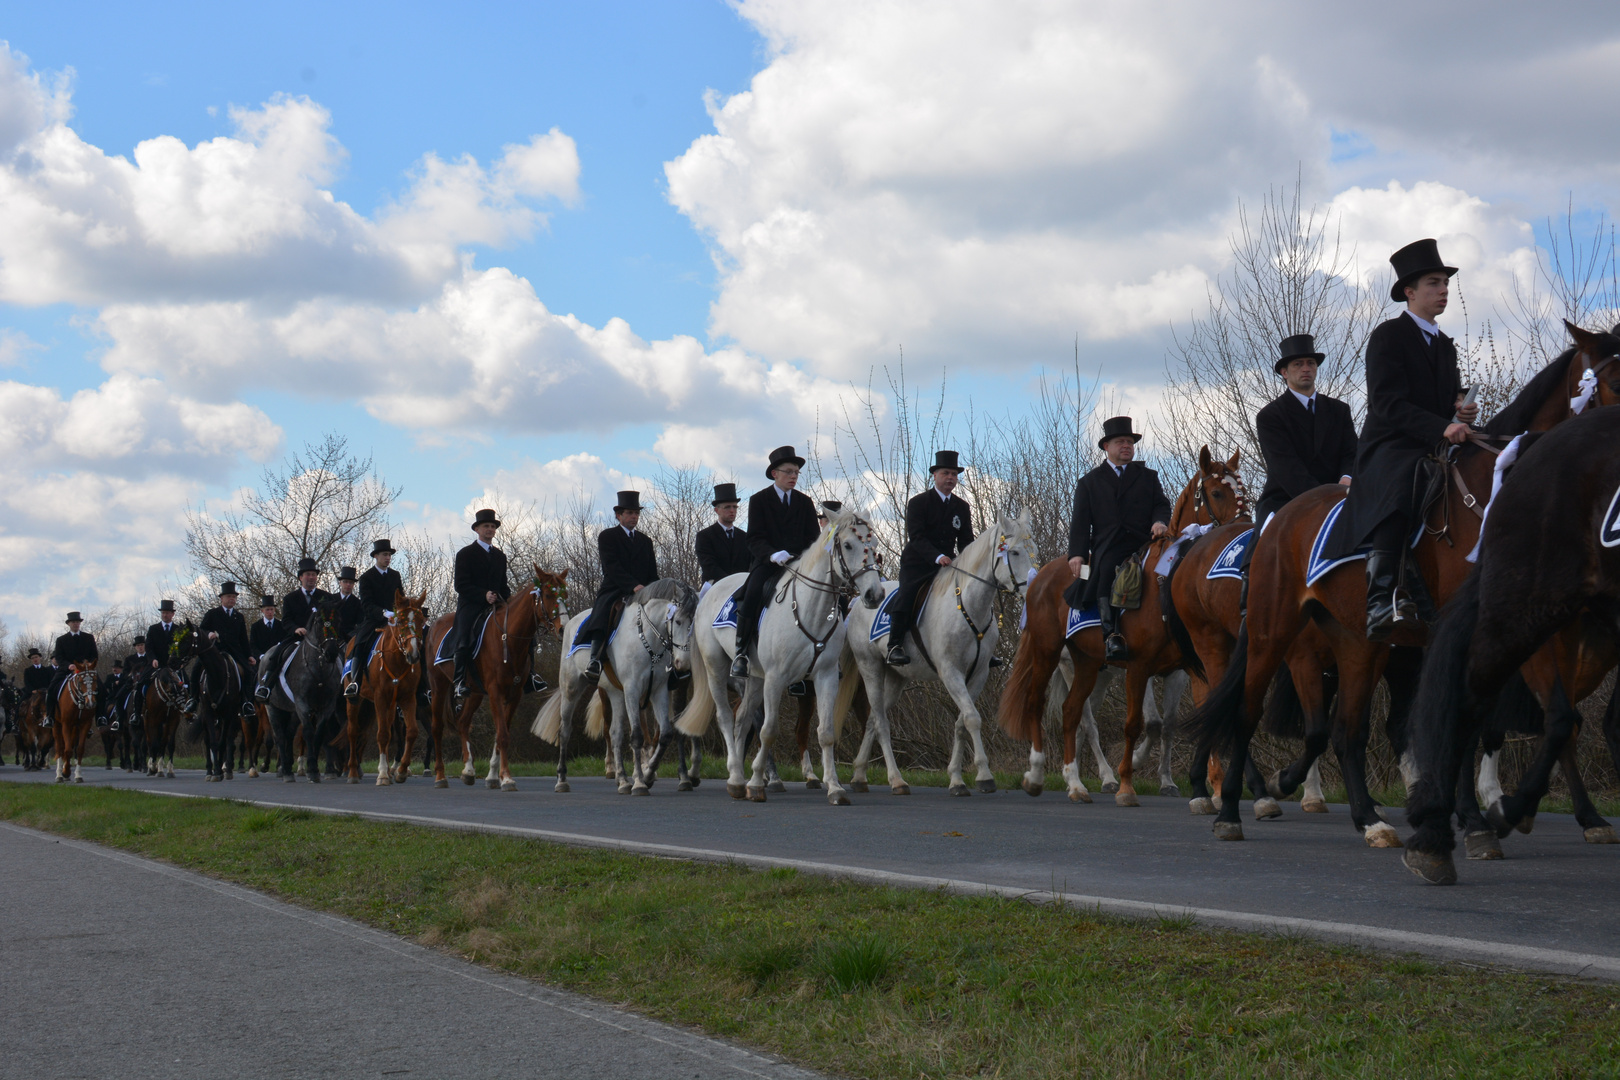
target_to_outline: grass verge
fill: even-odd
[[[125,791],[0,783],[0,818],[132,851],[362,921],[495,968],[582,992],[761,1047],[829,1072],[870,1077],[1289,1076],[1620,1076],[1620,988],[1381,956],[1302,940],[1202,930],[1183,920],[1132,922],[1020,902],[859,885],[777,869],[760,872],[208,800],[178,800]]]

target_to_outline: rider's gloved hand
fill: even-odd
[[[770,558],[773,563],[780,566],[784,564],[792,558],[789,552],[782,550],[773,554]]]

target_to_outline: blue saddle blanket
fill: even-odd
[[[738,593],[734,592],[722,605],[718,611],[712,625],[715,629],[726,628],[737,628],[741,604]],[[768,602],[761,610],[759,618],[762,624],[765,613],[769,606]]]
[[[455,648],[455,633],[453,628],[445,634],[434,657],[434,665],[453,663]],[[476,620],[472,628],[474,639],[473,655],[476,656],[480,648],[493,608],[490,608]]]
[[[1362,550],[1338,559],[1328,559],[1323,554],[1338,520],[1348,500],[1344,499],[1336,503],[1325,516],[1311,547],[1308,558],[1305,585],[1310,586],[1336,568],[1352,561],[1365,560],[1368,551]]]
[[[1094,606],[1083,610],[1069,609],[1066,625],[1065,635],[1066,639],[1085,629],[1102,626],[1098,608]]]
[[[568,651],[570,656],[579,651],[590,647],[589,633],[590,627],[590,620],[588,616],[578,627],[573,641]],[[607,644],[611,644],[617,633],[619,627],[615,626],[608,636]]]
[[[1207,581],[1225,578],[1242,579],[1242,568],[1247,551],[1258,535],[1257,530],[1249,529],[1230,541],[1214,561],[1206,575]]]
[[[892,620],[889,611],[890,603],[899,592],[898,588],[889,592],[880,605],[874,617],[869,636],[869,640],[874,642],[891,633]],[[928,593],[925,592],[921,602],[917,605],[914,615],[914,624],[920,619],[928,600]]]

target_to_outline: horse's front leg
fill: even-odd
[[[378,686],[373,683],[376,688],[373,709],[375,716],[378,756],[375,786],[390,786],[394,781],[394,769],[390,759],[393,747],[395,704],[393,687],[389,685]],[[359,782],[359,725],[357,720],[350,728],[350,746],[355,749],[351,755],[350,766],[352,782]]]
[[[1096,707],[1100,706],[1118,670],[1105,667],[1099,670],[1096,683],[1091,693],[1086,696],[1076,734],[1086,738],[1096,765],[1099,779],[1099,790],[1104,793],[1117,793],[1120,789],[1120,780],[1111,767],[1100,742],[1100,734],[1095,718]],[[1076,778],[1078,781],[1078,744],[1074,749],[1076,765]],[[1065,756],[1065,764],[1071,759]]]
[[[625,689],[627,736],[631,753],[632,779],[632,794],[643,796],[650,795],[650,774],[656,767],[656,752],[647,755],[639,704],[648,689],[648,680],[644,675],[626,681]],[[632,714],[629,706],[632,701],[637,702],[637,707]],[[665,692],[665,703],[667,706],[667,686]],[[654,706],[655,716],[658,712],[656,702]]]
[[[658,770],[669,747],[678,737],[673,724],[670,690],[665,679],[655,678],[652,693],[652,705],[654,717],[658,725],[658,741],[645,767],[646,784],[649,788],[656,782]]]
[[[752,772],[747,787],[747,796],[751,801],[766,802],[766,787],[768,780],[770,764],[769,748],[775,737],[779,720],[780,701],[785,688],[780,673],[768,672],[763,682],[763,717],[759,730],[759,747],[752,764]]]
[[[965,683],[961,672],[946,665],[940,672],[941,683],[958,708],[958,720],[965,730],[972,747],[973,759],[976,770],[976,787],[980,793],[994,793],[997,789],[996,782],[990,768],[982,737],[982,720],[974,703],[974,695]],[[979,680],[981,686],[988,669],[984,669]]]
[[[489,787],[508,792],[518,790],[517,782],[510,772],[510,754],[511,720],[517,705],[521,700],[521,692],[514,698],[503,695],[491,695],[490,700],[495,733],[487,782]]]
[[[818,723],[818,736],[820,744],[824,776],[830,805],[849,806],[850,800],[839,779],[835,755],[836,745],[835,711],[839,678],[837,661],[838,651],[834,650],[819,657],[814,676]]]
[[[393,778],[396,783],[402,783],[408,780],[413,759],[418,726],[417,715],[417,696],[414,686],[402,691],[395,689],[394,704],[403,739],[401,755],[395,764]]]
[[[463,758],[462,782],[469,787],[475,784],[477,777],[470,737],[471,720],[477,704],[482,700],[479,694],[470,694],[465,700],[456,716],[457,732]]]
[[[711,690],[718,724],[726,750],[727,792],[733,799],[741,799],[747,796],[747,789],[744,762],[746,729],[739,718],[739,714],[746,712],[753,691],[746,689],[738,709],[734,711],[730,701],[728,681],[723,667],[716,669],[713,662],[706,661],[706,665],[711,674]]]
[[[867,733],[863,741],[863,747],[869,743],[875,733],[884,759],[891,795],[910,795],[910,789],[903,776],[893,750],[888,708],[897,702],[904,687],[903,677],[884,670],[878,674],[885,707],[880,716],[874,712],[868,719]],[[959,743],[953,732],[953,750]]]

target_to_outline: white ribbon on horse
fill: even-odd
[[[1514,437],[1497,458],[1493,469],[1492,488],[1490,497],[1481,514],[1480,535],[1473,549],[1466,557],[1466,561],[1476,563],[1482,546],[1485,523],[1488,518],[1489,511],[1502,485],[1505,473],[1515,462],[1519,453],[1522,434]],[[1582,379],[1583,387],[1592,373],[1589,369]],[[1580,400],[1584,403],[1591,393],[1592,388],[1588,387],[1584,397]],[[1572,407],[1579,413],[1579,408],[1575,407],[1572,399]]]
[[[1590,402],[1592,396],[1597,386],[1597,377],[1594,369],[1589,367],[1583,373],[1578,384],[1579,393],[1570,399],[1570,406],[1572,413],[1579,415]]]
[[[1167,546],[1154,568],[1155,574],[1161,577],[1167,576],[1176,563],[1181,545],[1179,541],[1196,539],[1217,527],[1213,524],[1205,524],[1191,523],[1183,529],[1176,540]]]
[[[1021,633],[1027,625],[1027,617],[1028,607],[1026,603],[1021,610],[1018,628]],[[1026,582],[1026,593],[1029,586],[1032,586],[1038,574],[1038,569],[1032,566],[1027,575]]]

